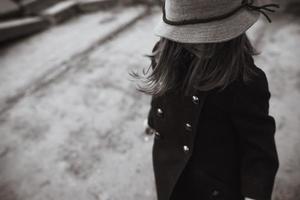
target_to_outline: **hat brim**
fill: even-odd
[[[217,21],[206,23],[202,23],[196,24],[175,26],[167,24],[162,20],[155,28],[154,32],[157,36],[166,38],[177,42],[186,43],[213,43],[227,41],[239,36],[248,30],[260,17],[260,13],[255,11],[251,11],[247,9],[243,9],[227,18]]]

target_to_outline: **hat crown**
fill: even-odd
[[[185,20],[196,19],[194,18],[201,19],[205,19],[219,16],[230,12],[236,9],[237,8],[242,4],[243,0],[165,0],[165,10],[167,19],[173,21]]]

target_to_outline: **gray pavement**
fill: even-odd
[[[28,38],[23,41],[0,49],[0,64],[1,68],[0,79],[0,114],[11,106],[19,99],[44,84],[70,68],[71,61],[78,62],[82,56],[93,50],[96,47],[107,40],[112,36],[128,26],[128,25],[147,13],[146,8],[142,6],[123,8],[119,7],[112,10],[92,14],[88,14],[71,21],[66,25],[55,26],[51,29],[36,36]]]
[[[141,69],[151,63],[142,55],[149,53],[154,43],[158,38],[153,35],[153,27],[161,16],[157,13],[141,20],[136,24],[106,43],[93,46],[93,41],[97,41],[97,35],[102,33],[100,28],[87,31],[84,27],[91,27],[98,21],[106,21],[96,14],[82,18],[48,32],[23,41],[15,46],[1,52],[0,67],[0,76],[1,106],[3,110],[0,116],[0,199],[7,200],[119,200],[155,200],[155,190],[151,158],[152,138],[145,137],[143,130],[143,122],[148,111],[150,98],[134,90],[135,84],[129,79],[128,70]],[[265,71],[268,77],[272,94],[271,107],[271,114],[275,116],[277,123],[276,141],[279,148],[281,167],[276,181],[275,200],[298,200],[300,195],[300,157],[300,138],[299,131],[300,110],[298,106],[300,94],[300,71],[299,64],[300,26],[299,19],[292,16],[281,16],[269,26],[262,20],[250,30],[249,35],[262,54],[256,58],[256,64]],[[55,68],[63,69],[66,65],[70,67],[52,81],[36,82],[36,76],[40,77],[40,73]],[[10,97],[24,91],[24,85],[36,88],[20,97],[16,103],[9,105]],[[85,26],[82,20],[91,24]],[[79,54],[84,48],[89,50]],[[111,21],[108,14],[107,22]],[[127,14],[136,12],[131,10]]]
[[[135,26],[129,31],[102,46],[95,48],[92,52],[83,55],[77,63],[71,62],[74,67],[50,85],[41,88],[34,93],[24,97],[18,104],[2,115],[0,129],[1,137],[0,144],[1,148],[0,187],[4,189],[3,195],[14,195],[16,199],[28,200],[69,199],[77,200],[110,199],[154,199],[154,190],[151,160],[151,142],[145,140],[143,133],[143,120],[148,108],[148,97],[142,95],[134,90],[134,83],[129,80],[128,69],[146,66],[149,61],[141,55],[149,52],[155,39],[152,34],[152,25],[156,17],[149,17]],[[75,48],[79,47],[75,40],[66,40],[64,44],[70,48]],[[55,47],[51,49],[57,56],[60,49]]]

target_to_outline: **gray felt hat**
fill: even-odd
[[[165,0],[163,7],[163,16],[161,21],[155,28],[155,35],[169,39],[177,42],[188,43],[209,43],[226,41],[234,38],[240,35],[249,29],[259,18],[260,14],[263,14],[271,23],[271,21],[265,11],[274,12],[273,8],[278,8],[278,4],[263,4],[263,2],[259,0]]]

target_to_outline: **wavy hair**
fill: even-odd
[[[258,55],[257,51],[256,51],[245,33],[237,37],[228,41],[216,43],[199,43],[195,44],[179,43],[162,37],[154,46],[152,50],[152,54],[146,56],[151,59],[151,63],[147,70],[143,69],[143,75],[141,75],[136,72],[130,72],[130,75],[141,82],[137,84],[137,90],[144,93],[155,96],[160,96],[171,90],[182,91],[187,95],[194,89],[204,91],[216,89],[220,91],[225,89],[229,84],[238,79],[241,79],[245,82],[250,81],[255,73],[251,60],[253,55]]]

